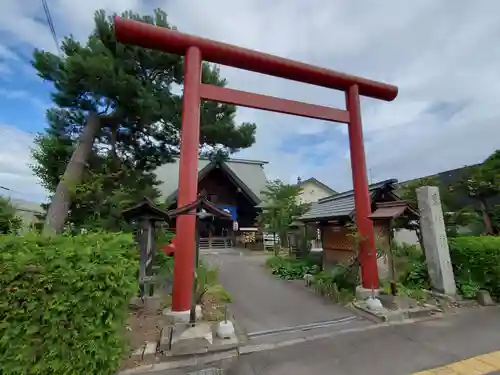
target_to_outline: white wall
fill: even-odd
[[[306,182],[301,185],[302,191],[298,198],[301,203],[312,203],[317,201],[320,199],[325,198],[332,195],[331,193],[321,187],[313,182]]]
[[[407,229],[396,229],[394,235],[394,241],[398,243],[406,243],[412,245],[419,245],[418,237],[417,236],[415,232]]]

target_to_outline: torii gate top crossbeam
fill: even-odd
[[[237,68],[314,85],[338,90],[347,91],[352,85],[357,85],[359,89],[359,94],[364,96],[387,101],[395,100],[399,89],[395,86],[351,75],[346,74],[280,57],[232,45],[190,35],[140,22],[119,17],[115,17],[115,31],[118,41],[124,43],[176,54],[184,55],[189,47],[196,47],[201,51],[203,59],[207,61]]]

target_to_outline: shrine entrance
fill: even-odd
[[[368,186],[360,105],[360,95],[386,101],[393,101],[396,97],[399,89],[395,86],[378,82],[227,44],[182,33],[133,20],[115,17],[115,33],[119,42],[185,56],[184,90],[181,133],[178,205],[183,206],[196,200],[197,196],[200,105],[200,100],[210,100],[236,105],[334,122],[347,124],[348,128],[357,228],[363,241],[358,244],[363,287],[369,289],[378,288],[379,283],[373,224],[369,217],[371,213],[371,204]],[[283,99],[201,83],[202,60],[237,68],[341,91],[345,92],[346,110]],[[177,228],[179,252],[175,256],[172,310],[180,313],[189,312],[194,277],[195,239],[195,217],[186,215],[179,218]]]
[[[233,244],[233,238],[232,221],[215,218],[200,219],[198,224],[200,240],[199,241],[200,250],[225,249],[231,248]]]

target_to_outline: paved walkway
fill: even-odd
[[[344,329],[348,327],[368,325],[372,323],[358,317],[351,311],[341,306],[320,297],[297,282],[282,280],[270,274],[269,270],[265,268],[266,255],[249,255],[229,248],[218,253],[203,254],[211,263],[219,267],[220,281],[233,297],[232,312],[237,322],[253,339],[259,337],[263,339],[290,327],[305,326],[302,328],[312,331],[317,322],[324,329]]]
[[[285,374],[320,375],[324,374],[343,375],[465,375],[498,374],[500,370],[500,307],[473,309],[457,315],[412,324],[385,326],[337,335],[327,339],[308,342],[270,350],[243,355],[226,371],[224,375],[280,375]]]

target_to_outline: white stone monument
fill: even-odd
[[[438,187],[432,186],[425,186],[416,189],[420,218],[420,224],[427,265],[432,286],[438,292],[452,296],[456,296],[456,286],[450,256],[439,192]]]

